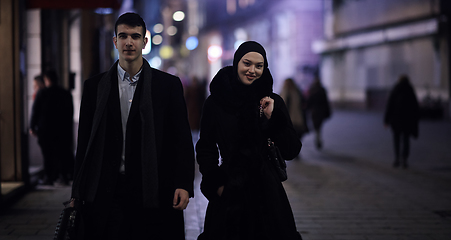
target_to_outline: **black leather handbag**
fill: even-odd
[[[282,183],[284,181],[288,179],[286,168],[287,167],[286,163],[281,154],[277,146],[274,145],[274,144],[269,137],[268,140],[268,157],[271,164],[273,165],[276,172],[277,176]]]
[[[66,205],[65,206],[60,215],[59,220],[56,227],[54,238],[54,240],[68,240],[75,239],[77,231],[76,232],[77,223],[80,221],[77,221],[80,216],[77,216],[77,211],[75,207],[68,207],[69,201],[62,204]]]

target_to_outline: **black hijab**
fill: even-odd
[[[251,101],[259,100],[265,96],[269,96],[272,92],[273,79],[268,68],[268,63],[265,50],[262,45],[254,41],[248,41],[241,44],[234,54],[233,67],[233,79],[231,80],[231,84],[234,91],[237,91],[238,95],[245,97],[245,96],[254,98]],[[238,76],[238,64],[242,57],[249,52],[256,52],[262,55],[264,59],[264,69],[261,77],[254,82],[250,85],[246,85],[242,83]]]

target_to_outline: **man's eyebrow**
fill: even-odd
[[[139,33],[135,33],[129,34],[121,32],[122,33],[118,33],[118,37],[120,35],[121,36],[125,35],[126,36],[130,35],[133,36],[137,36],[141,37],[142,35]]]

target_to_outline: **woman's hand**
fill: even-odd
[[[271,118],[274,107],[274,99],[273,99],[268,96],[263,98],[260,101],[260,114],[264,113],[267,119],[269,119]]]

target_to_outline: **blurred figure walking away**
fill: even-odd
[[[44,83],[46,87],[39,91],[33,104],[30,125],[30,133],[38,138],[38,142],[41,148],[44,160],[44,171],[45,175],[43,181],[44,185],[52,185],[58,178],[65,185],[69,184],[69,179],[73,169],[74,159],[72,148],[73,140],[73,102],[71,93],[58,85],[58,78],[55,71],[49,70],[43,74]]]
[[[326,89],[323,86],[320,80],[319,76],[315,76],[315,78],[308,91],[308,95],[307,108],[309,110],[315,132],[315,145],[317,149],[321,149],[323,145],[323,142],[321,134],[321,130],[324,120],[328,119],[331,115],[331,111],[330,104],[328,98]]]
[[[285,81],[282,89],[280,95],[284,100],[289,112],[293,126],[299,138],[302,139],[303,135],[309,132],[307,124],[306,115],[306,109],[307,103],[306,99],[301,91],[297,86],[292,78],[285,79]]]
[[[394,139],[395,160],[392,167],[398,167],[401,163],[404,169],[408,167],[407,159],[409,155],[410,147],[410,135],[417,139],[418,135],[419,109],[418,101],[413,88],[407,75],[401,75],[390,94],[386,108],[384,118],[385,127],[390,126],[392,130]],[[403,146],[401,152],[401,141]]]

